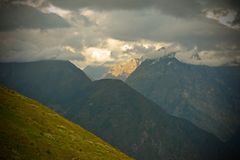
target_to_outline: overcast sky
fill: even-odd
[[[51,59],[70,60],[82,68],[88,65],[93,65],[112,64],[127,60],[136,57],[155,57],[165,55],[174,51],[178,59],[187,63],[215,66],[240,63],[240,7],[239,0],[10,0],[0,0],[0,15],[1,19],[0,28],[0,61],[4,62],[15,61],[31,61]],[[197,53],[201,59],[194,58]]]

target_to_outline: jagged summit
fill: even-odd
[[[109,78],[125,80],[141,63],[141,59],[137,58],[134,58],[132,59],[127,62],[120,63],[115,65],[111,68],[109,72],[104,78]]]
[[[142,61],[142,59],[138,58],[132,58],[132,59],[109,66],[104,64],[99,66],[88,66],[83,70],[92,80],[107,79],[117,79],[124,80],[140,65]]]
[[[117,77],[123,75],[128,75],[132,73],[138,66],[140,63],[140,59],[136,58],[135,58],[133,59],[132,59],[126,63],[122,63],[118,64],[115,66],[111,68],[111,71],[112,75]]]

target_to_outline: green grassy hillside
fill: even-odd
[[[69,160],[93,160],[97,159],[112,160],[119,160],[130,159],[130,158],[113,148],[108,144],[82,128],[63,118],[61,116],[35,101],[25,97],[15,92],[0,86],[0,159],[16,159],[37,160],[39,159],[44,160],[51,159],[58,160],[62,159]]]

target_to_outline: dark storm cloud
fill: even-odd
[[[238,10],[240,9],[240,1],[238,0],[225,0],[226,4],[230,5],[229,6]]]
[[[237,15],[232,23],[234,24],[232,25],[240,24],[240,10],[237,14]]]
[[[228,7],[236,9],[239,9],[239,4],[240,2],[237,0],[95,0],[97,1],[89,0],[71,0],[65,1],[67,0],[49,0],[49,2],[50,2],[57,6],[68,9],[77,9],[86,7],[94,9],[103,10],[113,10],[117,9],[122,10],[138,9],[153,8],[159,9],[164,13],[175,16],[180,17],[190,17],[195,16],[200,14],[202,10],[203,9],[207,7]]]
[[[199,10],[200,5],[196,1],[192,0],[178,0],[177,2],[174,0],[161,0],[163,1],[155,0],[99,0],[95,1],[91,0],[77,0],[79,1],[73,0],[67,0],[69,1],[61,0],[48,0],[55,5],[63,8],[72,9],[77,9],[86,7],[99,10],[116,10],[114,9],[121,10],[139,9],[152,8],[159,8],[164,12],[177,16],[190,16],[196,14],[196,10]]]
[[[144,12],[142,11],[117,11],[111,12],[102,26],[106,26],[102,30],[104,34],[116,39],[131,41],[136,41],[140,39],[146,39],[154,41],[173,42],[180,43],[183,45],[191,47],[197,46],[201,49],[213,49],[220,46],[240,46],[240,32],[237,30],[235,30],[211,20],[203,17],[199,17],[191,20],[185,19],[181,19],[170,16],[164,15],[159,12],[155,10],[149,10]]]
[[[55,14],[51,13],[52,14],[47,14],[43,13],[36,9],[30,6],[22,5],[18,5],[8,4],[10,3],[5,4],[1,3],[0,6],[0,17],[1,21],[0,26],[0,31],[5,31],[14,30],[20,28],[26,28],[33,29],[38,28],[42,29],[55,28],[69,27],[70,25],[62,18]]]

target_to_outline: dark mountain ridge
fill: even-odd
[[[223,144],[214,136],[196,127],[189,122],[169,115],[164,112],[159,110],[159,106],[147,99],[139,93],[134,90],[120,80],[109,80],[97,80],[85,90],[85,97],[78,99],[68,106],[72,106],[71,107],[66,114],[68,118],[75,122],[80,124],[84,127],[102,138],[125,153],[138,159],[148,160],[149,159],[179,159],[220,159],[220,154]]]
[[[175,116],[189,120],[199,127],[204,129],[216,135],[226,142],[233,135],[240,124],[240,82],[240,66],[229,66],[213,67],[187,64],[183,63],[172,57],[165,57],[157,60],[146,60],[130,75],[126,82],[132,87],[161,106],[167,112]]]
[[[67,61],[42,61],[22,63],[0,63],[0,83],[25,95],[41,102],[46,105],[47,105],[56,110],[61,111],[65,111],[61,107],[73,97],[77,94],[81,94],[81,92],[86,86],[91,84],[91,81],[84,73],[71,63]]]

